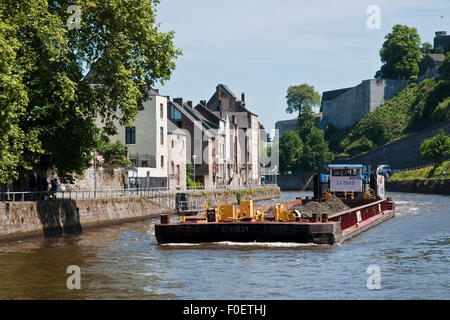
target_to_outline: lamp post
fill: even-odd
[[[97,186],[97,153],[95,149],[94,151],[94,198],[96,198]]]
[[[194,178],[193,176],[194,180],[194,188],[196,188],[196,184],[195,177],[196,177],[195,172],[195,162],[196,156],[194,153],[192,157],[193,161],[193,168]]]
[[[277,166],[274,166],[275,180],[275,185],[277,185],[277,178],[278,170]]]

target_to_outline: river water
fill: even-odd
[[[220,243],[193,245],[157,245],[154,234],[155,219],[84,231],[81,235],[47,239],[39,238],[0,243],[0,299],[243,299],[247,300],[268,299],[450,299],[450,196],[397,193],[389,193],[396,203],[396,217],[340,245],[302,245],[290,243],[253,244]],[[81,271],[81,289],[68,290],[66,283],[70,275],[66,272],[69,265],[79,266]],[[367,284],[369,276],[366,269],[375,264],[379,269],[381,289],[369,290]],[[280,200],[293,200],[298,194],[293,192],[283,192]]]

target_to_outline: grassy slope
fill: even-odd
[[[435,179],[450,179],[450,161],[445,161],[440,165],[436,167],[430,166],[419,169],[399,172],[394,174],[390,177],[388,181],[399,181],[412,180]],[[444,171],[446,171],[446,175],[443,174]]]
[[[340,156],[354,156],[363,152],[366,152],[434,124],[450,119],[450,85],[443,81],[439,81],[435,79],[427,79],[419,83],[411,84],[402,90],[394,97],[386,102],[353,126],[332,132],[328,134],[329,138],[330,147],[334,152]]]

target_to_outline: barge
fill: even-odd
[[[237,242],[286,242],[328,244],[335,244],[349,239],[372,227],[394,217],[395,205],[391,198],[384,199],[384,176],[377,174],[368,174],[367,169],[360,165],[329,165],[329,174],[314,173],[314,198],[299,199],[273,205],[273,216],[268,216],[264,207],[256,207],[251,200],[241,200],[239,209],[234,205],[223,205],[219,203],[213,208],[208,206],[203,214],[192,216],[180,216],[179,221],[172,223],[168,215],[161,215],[161,223],[155,225],[155,234],[158,244],[177,243],[195,243],[228,241]],[[314,213],[310,216],[305,215],[299,208],[311,201],[319,202],[324,201],[332,197],[337,197],[350,209],[334,213]]]

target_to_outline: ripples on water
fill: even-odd
[[[341,245],[329,246],[289,243],[240,243],[224,242],[200,244],[157,245],[154,235],[154,224],[158,220],[150,220],[85,231],[82,235],[47,239],[31,239],[0,244],[0,299],[284,299],[450,299],[449,257],[450,253],[450,196],[391,193],[396,205],[396,218],[386,222]],[[82,273],[81,290],[67,290],[66,285],[68,265],[79,265]],[[381,270],[381,290],[368,290],[366,286],[368,265],[378,265]],[[281,201],[295,199],[296,193],[284,191]]]

